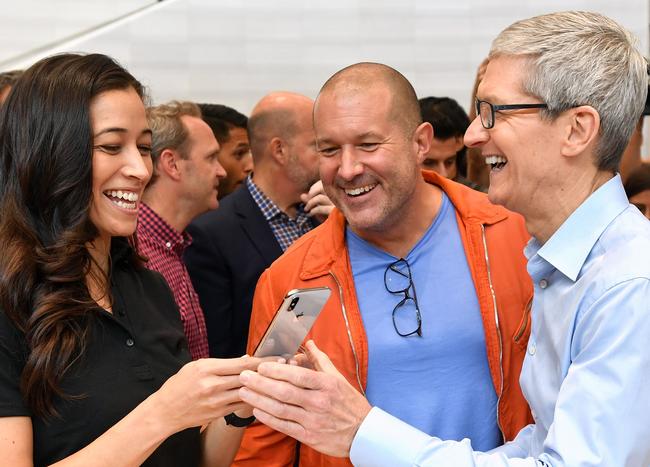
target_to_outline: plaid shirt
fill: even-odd
[[[281,211],[279,207],[265,195],[253,181],[250,175],[246,179],[245,183],[247,188],[269,224],[273,232],[276,239],[284,252],[296,240],[306,233],[311,230],[317,225],[313,219],[304,212],[304,204],[299,204],[297,208],[297,213],[295,219],[290,218],[287,214]]]
[[[185,248],[191,244],[191,236],[186,232],[180,233],[175,230],[151,209],[145,203],[141,203],[139,208],[137,234],[140,253],[149,258],[146,267],[162,274],[172,290],[174,297],[179,309],[190,352],[194,360],[209,357],[209,350],[204,315],[199,302],[198,296],[192,284],[187,269],[181,258]]]

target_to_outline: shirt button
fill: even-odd
[[[166,242],[165,246],[168,248],[171,248],[172,246],[171,242]]]
[[[134,344],[134,340],[130,338],[129,337],[126,341],[127,348],[128,347],[132,347]]]
[[[541,279],[539,282],[539,287],[543,289],[547,288],[548,284],[548,281],[545,279]]]
[[[528,353],[532,356],[535,355],[536,351],[536,347],[534,343],[529,343],[528,349]]]

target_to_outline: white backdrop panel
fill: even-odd
[[[40,57],[62,51],[102,52],[113,56],[148,86],[155,103],[177,98],[227,104],[247,113],[261,96],[272,90],[291,90],[314,96],[322,84],[332,73],[346,65],[360,61],[379,61],[396,67],[411,80],[420,96],[433,95],[454,97],[467,109],[476,67],[487,53],[491,41],[501,29],[516,20],[537,14],[568,9],[585,9],[602,12],[619,21],[638,36],[643,52],[648,52],[648,0],[554,0],[542,2],[535,0],[456,0],[452,1],[414,0],[168,0],[158,3],[145,0],[80,1],[14,0],[10,6],[20,5],[17,11],[0,17],[0,69],[26,67]]]

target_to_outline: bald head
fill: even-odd
[[[417,96],[410,82],[398,71],[384,64],[366,62],[362,62],[343,68],[328,79],[321,89],[314,105],[317,106],[320,99],[325,95],[336,98],[343,97],[349,97],[378,89],[387,90],[391,100],[389,109],[389,118],[403,127],[406,134],[411,135],[422,122]]]
[[[301,129],[306,123],[311,128],[313,100],[304,95],[288,92],[273,92],[262,98],[255,106],[248,121],[248,130],[251,149],[255,165],[260,162],[270,141],[274,138],[279,138],[285,141],[291,140]]]

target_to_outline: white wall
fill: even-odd
[[[73,37],[80,36],[105,24],[130,15],[150,5],[154,5],[157,0],[0,0],[0,70],[10,69],[13,64],[29,61],[32,56],[40,51],[47,51]]]
[[[396,67],[411,80],[420,95],[453,96],[467,109],[476,67],[487,53],[491,41],[500,30],[515,20],[541,13],[570,9],[585,9],[602,12],[621,22],[639,37],[642,51],[648,52],[648,0],[491,0],[166,0],[160,3],[150,0],[0,0],[0,69],[25,67],[42,56],[61,51],[96,51],[112,55],[148,86],[155,101],[160,102],[175,98],[228,104],[247,114],[262,95],[272,90],[285,89],[315,96],[320,86],[333,72],[348,64],[366,60],[383,62]]]

